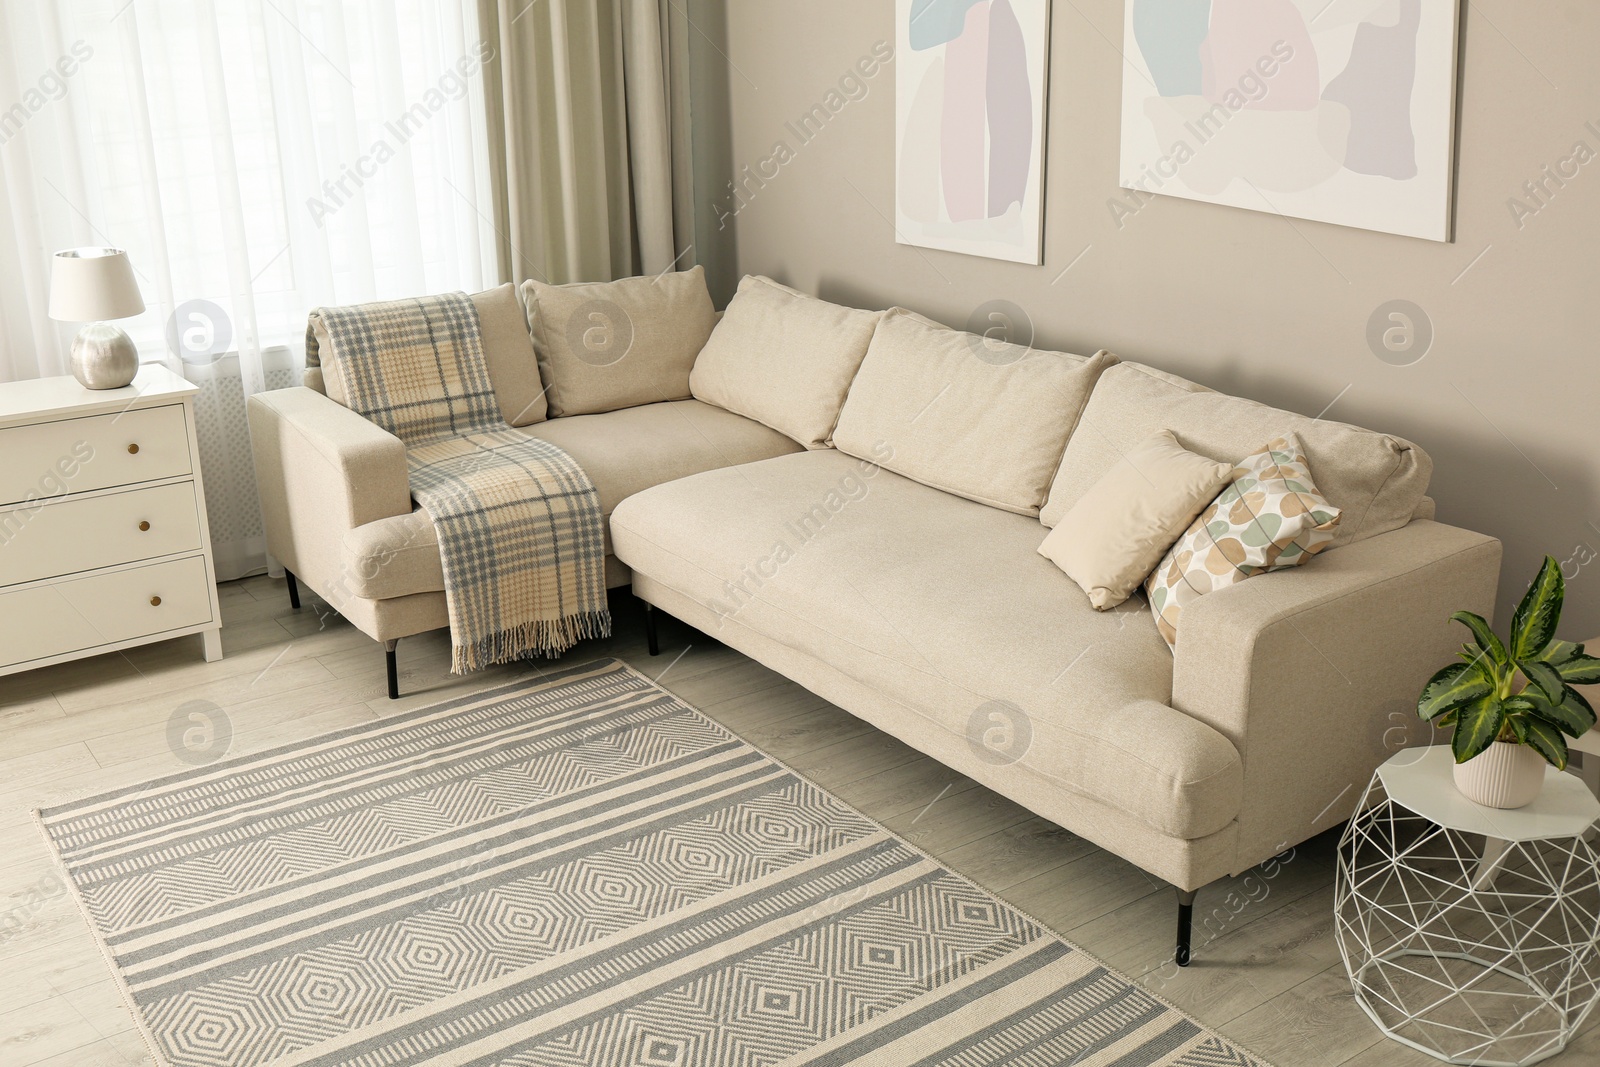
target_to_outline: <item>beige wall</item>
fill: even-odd
[[[786,126],[817,103],[879,41],[894,41],[891,0],[726,0],[726,21],[707,57],[724,51],[733,168],[762,163],[781,142],[793,155],[719,233],[740,273],[763,273],[840,302],[875,308],[897,303],[959,326],[987,299],[1009,298],[1032,315],[1041,346],[1090,352],[1102,346],[1211,385],[1314,416],[1336,400],[1327,416],[1396,433],[1424,445],[1438,462],[1434,486],[1442,520],[1491,533],[1507,542],[1501,621],[1546,552],[1567,560],[1580,544],[1600,553],[1600,430],[1596,322],[1600,301],[1600,158],[1590,164],[1519,230],[1506,203],[1525,183],[1570,154],[1578,139],[1600,152],[1600,82],[1600,4],[1570,0],[1528,10],[1507,1],[1466,13],[1456,243],[1438,244],[1160,197],[1118,228],[1107,206],[1117,189],[1122,0],[1078,0],[1054,4],[1045,266],[1025,267],[896,245],[893,228],[894,71],[883,72],[808,145]],[[1380,363],[1365,343],[1367,320],[1378,306],[1399,297],[1428,311],[1437,334],[1431,354],[1414,366]],[[1600,632],[1600,558],[1570,583],[1565,636]]]

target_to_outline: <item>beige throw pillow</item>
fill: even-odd
[[[543,422],[548,418],[548,406],[523,305],[514,286],[508,283],[471,297],[480,315],[480,329],[487,368],[503,417],[510,426],[523,427]]]
[[[1064,515],[1038,549],[1084,589],[1094,609],[1106,611],[1123,603],[1155,568],[1170,547],[1231,478],[1233,467],[1186,451],[1171,432],[1163,430],[1130,451]]]
[[[695,398],[777,429],[809,449],[827,448],[848,390],[865,354],[882,313],[846,308],[807,295],[766,278],[747,275],[694,366],[689,385]]]
[[[1301,565],[1333,543],[1342,513],[1317,491],[1300,439],[1292,435],[1274,440],[1238,465],[1227,488],[1204,510],[1172,548],[1147,581],[1146,591],[1160,631],[1171,647],[1176,647],[1181,617],[1187,607],[1201,597],[1262,573]]]
[[[701,266],[688,271],[599,283],[551,285],[531,280],[523,283],[522,292],[551,418],[596,413],[690,397],[689,373],[714,328],[715,312]]]

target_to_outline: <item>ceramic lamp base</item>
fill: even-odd
[[[1454,781],[1459,791],[1470,800],[1485,806],[1502,809],[1522,808],[1537,799],[1545,783],[1545,761],[1533,749],[1519,744],[1496,741],[1482,754],[1453,768]]]
[[[71,349],[71,371],[77,381],[88,389],[101,390],[120,388],[129,385],[137,374],[139,367],[138,352],[132,340],[122,329],[106,323],[94,323],[83,327],[74,340]]]

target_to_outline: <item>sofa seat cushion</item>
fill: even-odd
[[[692,474],[800,451],[802,447],[785,435],[746,418],[692,399],[550,420],[527,431],[565,449],[589,475],[598,490],[603,515],[609,516],[621,501],[641,490]],[[443,591],[444,582],[435,529],[427,514],[419,509],[413,513],[368,524],[346,534],[343,549],[343,567],[350,595],[371,599],[385,599],[417,593]],[[605,550],[610,553],[609,523]]]
[[[1103,372],[1068,445],[1040,519],[1052,527],[1129,451],[1160,430],[1172,430],[1188,449],[1219,462],[1235,464],[1276,439],[1297,435],[1323,496],[1344,513],[1333,546],[1341,546],[1407,526],[1422,504],[1432,472],[1431,457],[1408,441],[1341,423],[1319,420],[1211,390],[1195,383],[1136,363],[1122,363]]]
[[[1105,351],[1089,357],[1033,349],[951,329],[897,307],[883,314],[846,399],[833,435],[837,449],[859,458],[875,458],[875,452],[887,450],[882,466],[933,487],[1009,511],[1032,516],[1039,512],[1070,436],[1101,372],[1116,359]]]
[[[1239,754],[1218,732],[1170,707],[1173,660],[1141,601],[1110,613],[1095,612],[1080,589],[1036,551],[1045,533],[1036,520],[964,500],[838,452],[822,450],[706,473],[636,494],[615,510],[611,522],[616,554],[625,564],[717,613],[818,659],[903,705],[932,729],[961,740],[979,761],[1005,764],[1037,790],[1094,797],[1171,836],[1193,840],[1221,830],[1238,815],[1242,785]]]

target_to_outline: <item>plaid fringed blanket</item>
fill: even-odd
[[[597,492],[584,470],[561,448],[511,428],[502,420],[486,369],[477,310],[468,297],[460,294],[314,310],[307,336],[308,364],[330,356],[347,391],[349,407],[401,439],[407,449],[412,494],[437,527],[443,566],[456,674],[520,658],[534,652],[559,654],[583,638],[609,635],[611,622],[606,600],[602,515]],[[320,324],[333,351],[319,354],[317,332]]]

